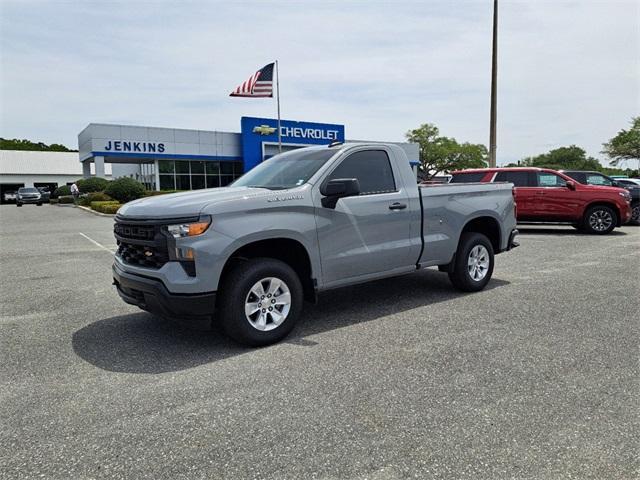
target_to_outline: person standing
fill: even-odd
[[[79,190],[79,189],[75,182],[71,185],[70,190],[72,195],[74,199],[74,203],[77,203],[78,198],[80,193]]]

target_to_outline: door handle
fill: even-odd
[[[408,205],[399,202],[395,202],[387,207],[391,210],[401,210],[406,208],[407,206]]]

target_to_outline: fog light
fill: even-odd
[[[181,260],[194,261],[195,259],[195,255],[193,249],[189,247],[180,247],[176,248],[176,255],[177,259]]]

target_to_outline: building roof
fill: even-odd
[[[78,175],[79,179],[83,176],[82,165],[79,160],[78,152],[25,151],[9,150],[0,150],[0,174],[43,175]],[[105,175],[111,175],[111,165],[105,162]]]

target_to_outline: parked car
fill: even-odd
[[[37,187],[38,190],[41,194],[42,202],[47,203],[49,203],[51,194],[48,188],[46,187]]]
[[[583,231],[594,234],[608,234],[615,228],[629,222],[631,218],[631,194],[623,188],[586,185],[577,182],[567,175],[553,170],[529,167],[466,170],[453,172],[452,183],[484,182],[511,182],[514,186],[517,208],[517,221],[522,222],[537,222],[568,223]]]
[[[19,208],[24,204],[35,204],[38,206],[42,206],[42,196],[40,192],[37,188],[31,187],[23,187],[19,188],[16,196],[16,204]]]
[[[113,265],[114,284],[124,301],[163,316],[210,323],[214,311],[223,330],[238,342],[255,346],[275,342],[287,335],[300,316],[303,298],[314,300],[318,292],[377,279],[409,273],[432,265],[447,273],[454,286],[463,291],[483,290],[492,276],[495,255],[517,246],[512,185],[448,185],[418,186],[405,152],[394,144],[340,144],[327,147],[310,147],[279,154],[255,167],[229,187],[148,197],[124,204],[116,216],[114,230],[118,246]]]
[[[613,178],[596,171],[561,170],[560,171],[582,184],[598,186],[611,186],[623,188],[629,191],[631,198],[631,204],[632,214],[630,223],[636,225],[640,225],[640,185],[627,178]]]
[[[17,193],[14,191],[8,191],[3,194],[4,200],[6,202],[15,202],[16,200]]]
[[[618,184],[624,188],[626,188],[636,186],[640,186],[640,179],[630,178],[625,178],[623,179],[615,179]]]

